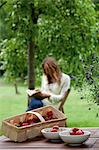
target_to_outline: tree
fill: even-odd
[[[13,38],[20,39],[15,41],[19,43],[19,41],[28,48],[28,66],[29,88],[34,88],[35,86],[35,63],[37,66],[36,72],[40,74],[40,67],[38,67],[42,60],[46,55],[53,56],[60,61],[59,62],[59,63],[62,68],[63,71],[67,73],[72,77],[78,78],[80,74],[82,79],[84,74],[81,58],[84,57],[86,60],[89,55],[91,51],[95,51],[96,43],[97,39],[96,28],[96,16],[94,8],[94,5],[91,0],[71,0],[73,1],[65,0],[46,0],[48,1],[42,0],[28,0],[30,1],[24,0],[15,0],[11,1],[7,1],[6,8],[4,9],[6,9],[8,13],[7,18],[7,24],[9,28],[11,36],[10,36],[13,40]],[[20,50],[20,48],[16,49]]]
[[[49,16],[42,15],[40,19],[39,20],[39,36],[38,43],[40,51],[37,56],[37,60],[46,56],[46,52],[49,55],[56,57],[59,61],[60,65],[61,65],[63,70],[72,76],[76,77],[82,73],[83,73],[82,63],[80,60],[83,55],[87,57],[89,54],[91,50],[95,51],[96,44],[95,46],[96,40],[96,19],[94,7],[92,1],[88,0],[83,1],[79,0],[75,0],[71,1],[67,0],[63,0],[61,1],[53,1],[53,12],[54,13]],[[45,54],[44,52],[45,49]],[[74,66],[75,63],[75,68]]]
[[[5,75],[6,78],[7,76],[7,79],[13,82],[15,87],[16,94],[20,93],[19,92],[17,86],[17,82],[19,79],[20,78],[21,80],[25,80],[24,79],[27,73],[27,63],[26,65],[27,60],[26,57],[27,53],[26,53],[27,51],[25,50],[26,48],[23,43],[23,40],[22,42],[15,38],[12,38],[8,40],[7,39],[2,41],[3,47],[1,44],[2,50],[0,57],[1,55],[1,59],[2,57],[4,61],[3,64],[3,68],[7,69],[6,70]]]
[[[6,51],[6,56],[9,56],[7,55],[8,51],[7,52],[8,47],[7,47],[9,44],[10,51],[10,58],[12,58],[11,55],[14,53],[16,56],[16,50],[18,54],[18,55],[22,55],[20,57],[24,54],[22,54],[20,52],[21,49],[22,53],[24,53],[25,50],[25,54],[26,52],[26,45],[28,45],[28,61],[29,65],[28,69],[29,83],[29,88],[34,88],[34,65],[33,67],[34,61],[34,56],[35,40],[35,36],[34,31],[36,19],[35,20],[34,9],[34,1],[32,1],[26,2],[25,0],[20,2],[20,1],[15,0],[13,1],[7,1],[7,4],[5,8],[7,12],[8,11],[9,12],[6,18],[7,26],[9,26],[9,33],[11,33],[12,37],[10,37],[10,40],[7,40],[5,45],[5,43],[4,42],[5,53]],[[14,64],[16,64],[17,60],[17,57],[14,57],[14,61],[15,63],[13,63],[13,58],[10,62],[8,57],[4,57],[4,59],[8,62],[9,62],[6,66],[5,64],[6,72],[10,74],[8,75],[12,78],[15,79],[21,76],[19,72],[21,71],[22,73],[22,69],[19,71],[16,72],[16,70],[19,68]],[[22,49],[21,44],[22,45],[24,49],[25,46],[24,52]],[[23,68],[25,69],[26,68],[23,64]],[[27,13],[22,13],[25,11]],[[9,6],[10,4],[10,8],[9,10]],[[21,64],[23,63],[21,60]],[[24,63],[25,65],[27,64],[25,63]],[[9,64],[9,68],[8,66]],[[11,67],[12,66],[14,67]]]

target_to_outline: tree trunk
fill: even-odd
[[[34,34],[35,35],[31,35],[31,38],[29,42],[28,55],[28,88],[30,89],[34,89],[35,87],[35,46],[36,48],[35,41],[35,36],[38,36]],[[34,28],[35,32],[37,32],[37,29],[36,29],[38,17],[39,14],[37,14],[37,11],[35,7],[34,8],[34,3],[32,3],[31,5],[30,3],[31,13],[31,17],[33,25],[35,25]],[[30,98],[30,97],[28,97],[28,104],[29,106]]]
[[[29,42],[28,53],[28,88],[30,89],[34,89],[35,87],[35,45],[33,41],[32,40]],[[28,104],[29,106],[30,99],[28,96]]]
[[[14,82],[15,92],[16,94],[20,94],[20,92],[18,90],[17,82],[16,81]]]

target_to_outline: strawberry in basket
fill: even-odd
[[[47,121],[53,119],[53,114],[52,110],[48,110],[44,116],[43,116],[46,122]]]

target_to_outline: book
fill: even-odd
[[[29,96],[33,96],[38,94],[39,92],[40,94],[40,90],[38,89],[31,90],[29,89],[26,91]]]
[[[41,100],[42,100],[49,97],[50,96],[46,94],[48,93],[43,93],[38,89],[31,90],[29,89],[26,91],[29,96],[33,96],[33,97],[38,99]]]

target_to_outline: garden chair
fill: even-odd
[[[63,112],[64,114],[64,108],[63,108],[67,98],[70,92],[70,89],[68,89],[65,94],[62,100],[61,101],[59,108],[59,110]]]
[[[63,112],[64,114],[64,105],[70,92],[70,89],[68,89],[65,94],[62,100],[61,101],[59,108],[59,110]],[[65,126],[67,127],[67,122],[65,122]]]

